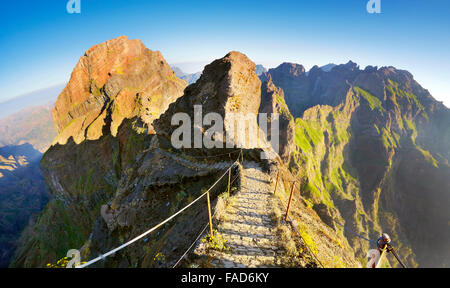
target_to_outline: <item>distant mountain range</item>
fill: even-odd
[[[325,72],[330,72],[332,68],[336,67],[338,65],[331,63],[320,67],[320,69],[324,71]]]
[[[8,116],[16,113],[20,111],[29,107],[34,106],[46,105],[50,103],[54,103],[61,92],[66,85],[63,83],[57,85],[46,88],[28,93],[14,98],[6,101],[0,102],[0,120]]]
[[[268,71],[267,70],[263,65],[258,64],[257,66],[256,64],[256,73],[255,71],[256,75],[258,75],[259,76],[264,73]]]
[[[173,66],[171,67],[177,77],[181,79],[186,81],[189,84],[195,83],[200,77],[202,73],[203,72],[199,72],[188,74],[183,72],[180,68]]]
[[[53,139],[57,134],[52,120],[51,111],[53,104],[48,104],[46,105],[29,107],[0,120],[0,147],[8,145],[19,145],[28,143],[34,146],[34,148],[44,153],[50,145]]]
[[[182,71],[179,67],[175,66],[171,66],[172,69],[177,77],[181,79],[186,81],[189,84],[195,83],[198,80],[202,74],[202,72],[199,72],[188,74]],[[258,76],[268,71],[267,70],[263,65],[262,65],[256,65],[256,73]]]

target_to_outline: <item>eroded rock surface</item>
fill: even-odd
[[[117,130],[124,118],[132,118],[137,116],[142,122],[142,126],[152,131],[151,124],[159,115],[167,109],[168,105],[181,95],[188,83],[177,78],[162,56],[160,52],[147,49],[140,40],[129,40],[125,35],[94,46],[85,52],[74,69],[68,84],[59,96],[52,113],[54,120],[59,132],[56,143],[65,144],[68,138],[73,137],[76,143],[80,143],[86,139],[91,140],[99,139],[105,133],[117,134]]]

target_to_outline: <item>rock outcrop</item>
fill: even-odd
[[[288,107],[285,102],[284,97],[284,91],[280,88],[276,87],[270,79],[262,83],[261,92],[261,105],[259,109],[259,113],[266,113],[269,117],[268,119],[267,136],[269,140],[271,136],[271,115],[275,113],[279,114],[279,134],[273,137],[279,137],[279,151],[278,153],[283,160],[288,161],[291,152],[295,148],[294,137],[294,119],[290,112]]]
[[[144,127],[152,130],[151,125],[154,119],[167,109],[168,105],[181,95],[187,83],[177,78],[160,53],[147,49],[140,40],[129,40],[125,35],[94,46],[88,50],[80,60],[73,71],[69,82],[60,95],[53,110],[53,115],[59,134],[55,142],[64,145],[71,136],[77,144],[85,140],[96,140],[106,133],[110,133],[115,136],[118,128],[124,119],[138,117]]]
[[[238,147],[247,148],[255,148],[257,143],[249,143],[254,140],[244,136],[250,134],[249,129],[253,128],[258,129],[257,124],[257,117],[260,104],[261,83],[255,73],[256,65],[243,54],[238,52],[231,52],[223,58],[217,60],[206,66],[200,79],[194,84],[187,87],[183,96],[176,100],[162,116],[154,122],[155,129],[158,134],[170,137],[177,127],[171,125],[173,115],[180,112],[185,113],[194,121],[195,106],[199,106],[203,115],[213,112],[218,114],[223,120],[223,125],[220,130],[224,132],[216,136],[220,141],[230,144],[230,148]],[[207,127],[193,127],[193,139],[197,132],[204,134]],[[192,148],[196,146],[192,138]],[[248,125],[242,126],[238,126],[246,123],[248,119]],[[245,129],[240,130],[240,127]]]
[[[138,40],[130,40],[126,37],[120,37],[92,47],[86,52],[74,69],[71,79],[59,97],[53,111],[53,117],[59,132],[54,144],[45,154],[41,162],[42,172],[50,189],[52,199],[35,224],[26,229],[12,265],[16,267],[42,267],[53,261],[71,247],[81,247],[91,232],[93,224],[100,212],[100,207],[112,198],[128,168],[135,163],[137,155],[150,143],[152,130],[151,122],[167,108],[169,104],[181,95],[187,83],[176,77],[160,53],[149,50]]]

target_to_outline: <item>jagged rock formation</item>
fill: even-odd
[[[279,137],[279,148],[278,155],[284,160],[289,159],[290,154],[295,145],[294,140],[294,119],[290,112],[288,107],[285,102],[284,97],[284,91],[274,85],[270,79],[262,83],[261,92],[261,105],[259,109],[259,113],[266,113],[269,117],[268,121],[267,134],[269,140],[271,136],[271,115],[275,113],[279,114],[279,135],[274,135],[274,137]]]
[[[170,137],[177,127],[171,125],[171,120],[174,114],[181,112],[187,113],[190,119],[194,119],[194,106],[197,105],[201,106],[203,115],[213,112],[218,114],[223,120],[223,126],[219,128],[224,132],[216,136],[220,141],[231,143],[230,148],[238,147],[251,148],[258,146],[250,142],[254,140],[247,137],[239,137],[239,135],[249,135],[249,129],[253,127],[257,128],[256,122],[258,111],[260,105],[261,83],[255,72],[257,66],[243,54],[238,52],[231,52],[223,58],[217,60],[206,66],[200,79],[194,84],[187,87],[184,95],[171,104],[168,109],[154,124],[155,129],[158,134]],[[204,134],[206,129],[213,125],[209,125],[202,129],[197,127],[193,128]],[[238,126],[246,123],[246,116],[250,116],[248,125],[246,127]],[[196,146],[193,138],[191,147]],[[195,131],[191,135],[195,135]]]
[[[250,176],[261,180],[266,193],[272,189],[267,181],[274,181],[277,171],[282,171],[279,195],[285,205],[291,181],[301,180],[300,190],[296,187],[291,216],[304,240],[294,244],[294,254],[309,263],[316,263],[303,249],[306,244],[327,267],[358,266],[355,254],[363,265],[369,244],[342,227],[338,223],[373,239],[382,231],[390,233],[402,257],[412,266],[416,261],[423,266],[448,266],[449,178],[450,111],[435,100],[406,72],[390,67],[361,69],[354,63],[336,66],[327,72],[315,66],[307,73],[302,65],[286,63],[261,75],[262,85],[256,74],[256,65],[240,52],[232,52],[206,66],[199,80],[180,92],[187,84],[176,78],[159,53],[148,50],[138,41],[121,37],[93,47],[80,60],[66,89],[61,93],[53,113],[60,134],[42,160],[43,173],[54,197],[34,225],[26,228],[12,266],[41,267],[64,256],[69,249],[81,248],[83,259],[90,259],[118,246],[170,216],[198,196],[217,179],[234,160],[215,149],[196,148],[191,138],[191,148],[175,149],[170,137],[177,128],[170,123],[174,114],[181,112],[195,120],[195,105],[202,105],[203,116],[213,111],[224,119],[223,134],[214,136],[219,142],[245,148],[244,170],[250,161],[257,162],[260,169]],[[99,267],[166,267],[174,264],[207,223],[205,204],[200,202],[150,236],[95,265]],[[282,113],[282,158],[261,160],[258,147],[233,137],[236,131],[247,133],[244,129],[236,129],[235,122],[250,122],[257,126],[256,119],[231,118],[234,113],[257,115],[263,111],[277,111]],[[223,194],[226,190],[226,182],[218,185],[211,193],[214,211],[220,212],[226,205]],[[238,179],[231,189],[241,191],[245,177],[238,168],[233,168],[231,177]],[[192,126],[193,134],[207,135],[212,123],[201,128]],[[275,253],[291,250],[286,247]]]
[[[176,77],[170,67],[165,61],[160,52],[154,52],[146,48],[140,40],[129,40],[125,35],[94,46],[86,51],[85,55],[81,58],[73,71],[70,81],[59,96],[53,111],[53,117],[59,132],[56,143],[65,144],[69,138],[73,137],[75,142],[79,143],[85,140],[96,140],[106,133],[110,133],[115,136],[123,119],[137,117],[143,122],[143,126],[152,130],[151,123],[163,112],[167,109],[168,105],[181,95],[186,83]]]
[[[188,149],[178,150],[173,148],[170,142],[170,136],[175,128],[170,124],[173,115],[180,112],[187,113],[193,119],[194,105],[202,105],[203,113],[214,112],[219,113],[225,120],[225,129],[227,133],[227,121],[230,113],[236,112],[257,114],[260,101],[250,101],[254,96],[258,97],[260,92],[260,82],[255,73],[255,66],[243,53],[231,52],[223,58],[215,61],[205,67],[201,77],[196,83],[187,87],[183,96],[177,99],[160,118],[153,123],[157,134],[151,140],[150,148],[139,155],[131,172],[125,176],[109,206],[104,206],[102,216],[96,223],[88,248],[92,256],[118,245],[118,239],[138,234],[166,218],[200,195],[201,191],[213,183],[232,163],[226,155],[226,161],[215,158],[203,164],[204,158],[190,158]],[[139,267],[170,267],[190,244],[207,220],[207,216],[204,203],[200,203],[163,228],[147,242],[123,253],[120,257],[115,257],[105,263],[106,267],[115,266],[129,267],[135,265]],[[226,181],[222,181],[213,191],[212,200],[225,190]],[[158,260],[157,254],[164,255],[164,261]]]
[[[415,265],[416,261],[422,266],[448,266],[449,255],[441,251],[450,251],[448,244],[449,234],[448,226],[450,196],[447,192],[450,184],[449,180],[449,110],[436,100],[415,81],[410,73],[390,67],[368,67],[362,71],[353,61],[343,65],[339,65],[326,72],[314,66],[306,76],[299,65],[285,64],[264,74],[261,78],[270,79],[285,91],[286,102],[296,118],[295,139],[297,149],[290,161],[291,168],[298,171],[298,176],[305,179],[303,189],[324,221],[339,229],[330,219],[345,219],[348,227],[354,231],[367,234],[373,238],[383,231],[393,234],[404,258],[408,259],[410,265]],[[346,232],[358,256],[362,258],[369,244]]]
[[[295,118],[300,117],[305,110],[315,105],[324,104],[335,106],[339,104],[345,99],[347,91],[346,80],[354,79],[358,73],[357,65],[350,61],[349,63],[332,68],[331,72],[325,72],[315,65],[307,74],[303,65],[291,63],[284,63],[279,66],[268,71],[260,76],[262,81],[272,79],[273,83],[284,90],[286,103]]]
[[[64,145],[54,145],[46,154],[42,162],[43,171],[54,197],[34,226],[27,229],[22,237],[22,241],[12,266],[40,267],[61,257],[71,248],[81,248],[83,259],[90,259],[115,247],[134,236],[139,234],[171,215],[200,195],[205,187],[209,187],[232,162],[227,156],[210,159],[192,158],[189,149],[173,149],[169,137],[174,128],[170,124],[170,119],[176,112],[183,112],[192,116],[194,104],[202,104],[204,113],[216,112],[225,119],[224,128],[225,134],[232,132],[230,116],[234,112],[258,114],[262,84],[255,73],[256,65],[241,53],[231,52],[223,58],[215,61],[206,67],[200,79],[185,90],[185,94],[172,104],[160,118],[153,122],[157,135],[140,134],[138,117],[123,121],[115,138],[106,128],[98,140],[83,141],[78,144],[71,140]],[[207,218],[205,203],[199,202],[190,209],[144,240],[95,265],[105,267],[165,267],[174,263],[199,232]],[[226,190],[226,182],[221,182],[211,192],[214,209],[221,209],[221,200],[216,196]],[[241,142],[247,149],[245,157],[260,160],[258,152]],[[110,93],[104,86],[100,98]],[[232,171],[233,178],[239,174],[235,167]],[[317,215],[314,221],[321,223]],[[66,118],[59,115],[56,120]],[[167,86],[173,81],[169,78]],[[269,173],[265,167],[264,173]]]
[[[100,207],[112,198],[125,171],[136,162],[136,156],[151,142],[146,132],[151,132],[151,121],[165,110],[169,103],[181,95],[186,83],[176,77],[159,52],[153,52],[144,47],[140,40],[130,40],[126,37],[120,37],[92,47],[86,52],[73,71],[71,79],[59,97],[53,112],[54,120],[59,132],[54,145],[47,151],[42,160],[42,171],[53,197],[35,225],[27,228],[22,237],[22,241],[12,265],[22,267],[42,267],[64,254],[71,247],[81,247],[91,233],[93,223],[99,215]]]

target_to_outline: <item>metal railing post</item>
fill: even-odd
[[[278,182],[279,176],[280,171],[278,171],[276,179],[276,182],[274,190],[274,196],[275,196],[277,189]]]
[[[210,234],[210,238],[214,237],[213,236],[212,220],[211,211],[210,198],[210,194],[208,190],[207,195],[208,212],[209,218]]]
[[[289,211],[292,198],[294,187],[295,182],[296,181],[292,182],[290,195],[287,208],[285,217],[285,221],[287,221],[288,217],[288,215]]]
[[[228,197],[230,197],[230,188],[231,174],[231,168],[229,168],[228,179]]]

